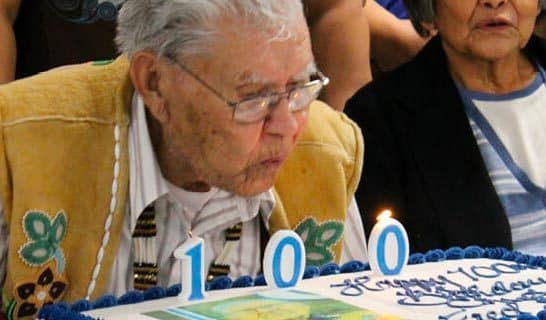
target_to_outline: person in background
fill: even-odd
[[[191,236],[204,238],[204,258],[209,280],[217,276],[254,276],[261,271],[262,250],[270,234],[280,229],[295,229],[305,243],[307,266],[366,259],[365,242],[361,219],[353,197],[360,175],[363,156],[363,142],[359,128],[343,114],[320,102],[313,102],[329,80],[315,66],[301,0],[207,0],[193,1],[126,0],[118,17],[117,43],[123,55],[115,60],[62,67],[0,86],[0,190],[2,209],[0,216],[0,285],[9,318],[33,318],[44,303],[93,299],[106,294],[121,295],[132,289],[144,290],[157,285],[164,287],[180,282],[181,263],[173,257],[173,251]],[[51,288],[45,295],[41,287]]]
[[[361,126],[366,141],[365,166],[356,197],[362,211],[365,227],[370,228],[381,209],[390,208],[406,227],[413,251],[423,252],[432,249],[472,245],[505,247],[536,255],[546,255],[546,208],[544,200],[546,193],[546,140],[538,137],[546,137],[546,43],[532,34],[539,13],[546,8],[545,0],[488,0],[466,1],[440,0],[409,0],[405,2],[415,28],[424,36],[438,33],[412,61],[383,78],[371,83],[359,91],[347,104],[345,112]]]
[[[13,80],[15,76],[16,54],[15,36],[14,35],[12,25],[16,18],[20,0],[0,0],[0,37],[2,45],[0,47],[0,84]]]
[[[346,101],[361,87],[371,81],[372,77],[370,63],[370,38],[368,22],[368,18],[363,8],[363,0],[304,0],[305,11],[311,35],[313,50],[319,67],[332,80],[322,93],[320,99],[326,102],[337,110],[343,110]]]
[[[400,19],[372,0],[304,0],[307,19],[311,32],[313,49],[319,66],[331,79],[331,83],[324,91],[320,98],[336,109],[343,110],[346,102],[356,91],[372,79],[372,70],[370,62],[381,72],[389,71],[406,62],[414,56],[425,44],[427,39],[421,38],[407,19]]]
[[[386,9],[395,16],[400,19],[408,19],[409,17],[406,9],[404,4],[402,0],[377,0],[377,3]]]
[[[102,60],[115,58],[117,54],[113,39],[115,34],[115,20],[119,6],[123,0],[100,1],[92,3],[88,0],[81,0],[68,2],[55,0],[0,0],[0,39],[6,44],[0,56],[0,83],[29,76],[58,66],[94,60]]]
[[[416,55],[419,50],[424,46],[429,37],[421,37],[415,30],[407,16],[404,17],[405,9],[401,1],[383,1],[379,3],[374,0],[368,0],[365,7],[366,16],[368,17],[370,29],[371,59],[375,76],[394,70],[397,67],[407,62]]]

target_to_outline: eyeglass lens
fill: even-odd
[[[323,86],[320,81],[314,81],[303,87],[296,87],[289,91],[287,94],[283,94],[259,97],[239,103],[234,112],[234,119],[241,122],[254,122],[264,119],[269,113],[279,102],[286,95],[288,100],[289,107],[292,112],[296,112],[305,109],[313,100],[317,98]]]

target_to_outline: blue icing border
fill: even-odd
[[[127,293],[118,298],[111,295],[105,295],[93,302],[86,300],[80,300],[71,305],[65,303],[61,303],[45,306],[39,311],[38,318],[42,320],[100,320],[79,313],[81,312],[120,305],[138,303],[144,301],[176,296],[180,293],[181,287],[178,283],[168,288],[154,287],[143,292],[133,291]],[[465,248],[453,247],[446,250],[437,249],[422,253],[415,253],[410,255],[408,263],[410,265],[449,260],[487,258],[514,262],[540,268],[546,269],[546,257],[529,255],[499,247],[495,248],[483,248],[479,246],[470,246]],[[334,263],[329,263],[318,268],[314,266],[305,267],[303,279],[307,279],[325,275],[356,272],[370,270],[369,264],[354,260],[339,266]],[[226,276],[218,277],[206,283],[205,290],[222,290],[237,287],[261,286],[266,284],[263,275],[258,275],[257,277],[243,276],[233,280]],[[519,315],[517,320],[546,320],[546,310],[542,310],[536,316],[528,314]],[[498,320],[508,320],[508,318],[501,318]]]

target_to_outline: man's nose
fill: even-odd
[[[283,95],[279,100],[276,106],[273,107],[270,113],[265,120],[265,131],[269,134],[285,136],[293,136],[297,132],[299,124],[296,114],[291,111],[289,107],[288,95]]]

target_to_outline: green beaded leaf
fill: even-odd
[[[317,225],[314,219],[310,218],[308,218],[299,224],[295,230],[295,232],[299,235],[303,242],[307,242],[309,239],[313,239],[316,237],[315,232],[316,234]]]
[[[50,220],[48,216],[42,212],[36,211],[30,211],[24,215],[24,230],[30,240],[37,241],[47,239],[51,226]]]
[[[328,249],[324,248],[314,247],[312,247],[308,249],[306,248],[306,265],[320,266],[333,261],[333,255]]]
[[[45,241],[40,241],[30,242],[24,245],[19,251],[20,254],[24,260],[32,266],[38,266],[43,264],[47,262],[54,255],[55,249],[50,244],[47,240]]]
[[[49,233],[49,241],[51,245],[57,247],[64,238],[66,234],[67,220],[66,215],[63,211],[59,211],[53,221],[51,229]]]
[[[344,227],[342,223],[335,221],[329,221],[322,224],[318,227],[317,234],[318,235],[316,241],[317,246],[325,247],[329,247],[333,245],[338,242],[342,235]]]
[[[67,228],[68,220],[67,216],[63,210],[59,210],[55,217],[52,220],[47,213],[36,210],[30,210],[23,216],[23,225],[24,231],[29,241],[18,249],[19,256],[27,265],[34,266],[39,266],[44,264],[54,257],[57,261],[57,267],[59,274],[63,272],[65,264],[64,255],[60,246],[67,233]]]
[[[333,261],[334,256],[330,247],[337,243],[343,234],[344,224],[338,221],[328,221],[319,225],[314,218],[307,218],[298,225],[295,230],[303,241],[306,251],[306,263],[309,265],[319,266]]]

